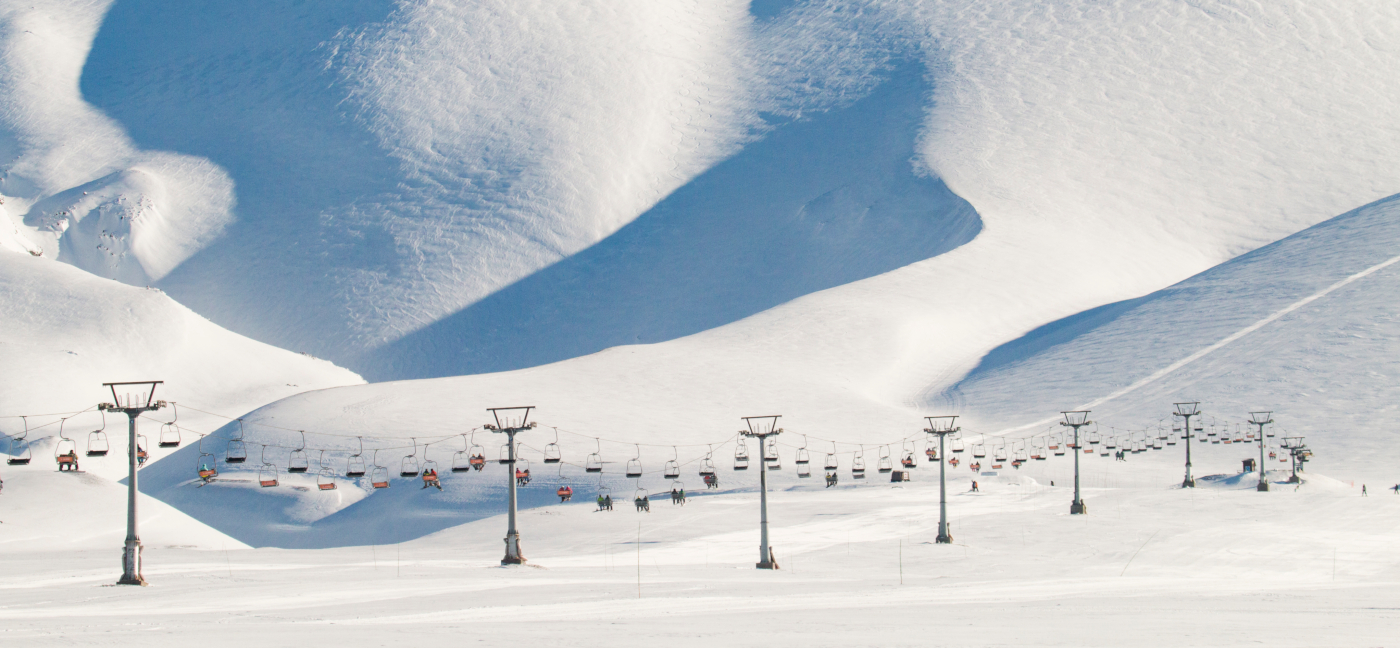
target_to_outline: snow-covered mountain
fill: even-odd
[[[459,374],[529,366],[625,343],[660,341],[731,322],[798,296],[932,258],[921,277],[895,272],[877,289],[936,303],[938,336],[909,341],[908,361],[886,366],[895,391],[954,380],[993,347],[1056,318],[1155,290],[1279,237],[1391,194],[1396,152],[1394,7],[1330,1],[1301,7],[1236,3],[958,2],[625,2],[556,6],[537,2],[201,5],[145,0],[94,3],[52,0],[5,8],[4,89],[13,98],[0,112],[8,211],[51,256],[138,286],[153,283],[224,327],[266,342],[327,357],[377,379]],[[893,324],[921,307],[896,299],[844,298],[866,317]],[[979,215],[980,231],[948,209],[965,203]]]
[[[1387,456],[1367,452],[1385,423],[1385,267],[1307,299],[1385,260],[1397,164],[1400,130],[1394,123],[1400,18],[1391,6],[1337,2],[1265,7],[1247,3],[953,2],[528,2],[203,5],[152,0],[39,0],[0,9],[0,188],[7,307],[3,343],[30,372],[7,372],[6,412],[71,412],[92,405],[112,372],[161,374],[178,400],[208,412],[192,427],[225,444],[246,412],[248,442],[270,448],[276,466],[302,441],[339,467],[360,441],[400,459],[422,440],[444,461],[492,405],[534,403],[572,458],[608,439],[607,461],[637,456],[656,467],[680,444],[724,444],[741,414],[780,412],[795,434],[839,441],[842,456],[917,437],[922,413],[961,412],[971,434],[1028,435],[1062,407],[1093,406],[1109,425],[1155,425],[1169,401],[1188,396],[1235,422],[1251,408],[1273,409],[1351,469],[1381,473]],[[192,489],[190,469],[208,449],[188,445],[147,468],[149,492],[249,542],[309,546],[407,537],[485,515],[489,491],[463,486],[430,507],[397,492],[269,490],[239,487],[261,463],[230,468],[224,488]],[[1366,334],[1296,330],[1294,320],[1316,315]],[[361,385],[353,372],[266,345],[327,357],[374,380],[432,378]],[[1276,335],[1267,363],[1251,345]],[[396,515],[436,520],[398,530]],[[1341,436],[1327,423],[1342,419],[1357,433]]]

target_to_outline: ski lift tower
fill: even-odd
[[[930,426],[925,429],[926,433],[939,435],[940,495],[940,519],[936,543],[943,544],[950,544],[952,539],[948,529],[946,503],[946,457],[944,450],[946,436],[958,433],[961,429],[955,426],[956,416],[931,416],[925,417]]]
[[[1195,482],[1192,475],[1191,444],[1193,437],[1190,421],[1192,416],[1200,416],[1199,402],[1182,402],[1173,404],[1176,410],[1173,414],[1174,417],[1182,417],[1185,422],[1184,434],[1185,446],[1185,475],[1182,488],[1194,488]]]
[[[1066,418],[1060,425],[1073,428],[1074,443],[1070,448],[1074,451],[1075,459],[1074,464],[1075,472],[1074,485],[1075,491],[1070,514],[1087,514],[1087,509],[1080,494],[1079,451],[1079,428],[1093,423],[1087,418],[1090,411],[1066,411],[1061,414]]]
[[[123,554],[123,573],[117,584],[147,586],[142,574],[141,563],[142,546],[138,533],[137,509],[138,442],[136,427],[136,420],[142,413],[157,410],[166,406],[166,401],[153,399],[154,391],[163,381],[127,382],[104,383],[112,392],[113,402],[99,404],[99,410],[125,413],[129,420],[129,467],[128,486],[127,531]],[[120,386],[122,393],[117,393]]]
[[[536,427],[536,423],[527,421],[530,412],[535,406],[522,406],[524,407],[488,408],[495,420],[494,424],[484,424],[484,428],[493,432],[506,434],[508,439],[508,531],[504,540],[506,546],[505,555],[501,561],[501,565],[522,564],[527,561],[520,552],[519,537],[516,525],[517,501],[517,483],[515,478],[516,448],[514,438],[517,433]]]
[[[759,553],[759,562],[755,565],[759,569],[774,569],[778,567],[771,558],[769,542],[767,506],[767,461],[760,460],[760,498],[761,520],[760,529],[761,541]],[[768,437],[778,435],[784,431],[776,426],[780,415],[743,417],[748,429],[738,432],[743,436],[759,439],[760,458]]]
[[[1258,441],[1260,457],[1259,462],[1259,481],[1257,487],[1257,492],[1269,492],[1269,485],[1266,477],[1267,471],[1267,465],[1265,461],[1265,437],[1264,426],[1273,423],[1270,412],[1266,411],[1250,412],[1250,423],[1258,428]]]
[[[1300,461],[1306,461],[1305,457],[1309,452],[1307,447],[1303,442],[1304,437],[1285,437],[1283,440],[1284,448],[1290,452],[1292,473],[1288,483],[1303,483],[1298,474]]]

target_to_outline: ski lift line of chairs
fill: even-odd
[[[308,472],[309,466],[309,459],[305,451],[305,431],[299,431],[301,436],[301,446],[291,451],[287,471],[288,473],[299,474]]]
[[[603,468],[603,462],[601,456],[601,444],[599,439],[595,437],[596,451],[587,456],[585,464],[585,473],[601,473]]]
[[[359,450],[348,458],[346,466],[345,476],[352,479],[364,476],[366,473],[366,465],[362,457],[363,451],[363,438],[357,436]]]
[[[246,445],[244,439],[243,420],[240,418],[236,420],[238,424],[238,437],[227,442],[225,452],[225,462],[229,464],[240,464],[245,462],[247,457]]]
[[[162,448],[170,448],[179,447],[182,441],[180,430],[177,424],[178,418],[178,407],[172,402],[173,419],[169,422],[161,425],[158,441],[158,446]]]
[[[105,409],[100,410],[102,417],[102,427],[89,433],[87,443],[86,457],[102,457],[108,455],[110,448],[109,441],[105,431],[106,424]]]
[[[275,487],[279,485],[277,467],[272,463],[267,461],[265,453],[268,446],[262,444],[260,457],[261,465],[259,472],[259,485],[262,487]]]

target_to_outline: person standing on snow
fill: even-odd
[[[1363,484],[1361,493],[1363,497],[1367,496],[1367,488],[1365,484]]]

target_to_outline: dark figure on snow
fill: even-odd
[[[1362,488],[1361,493],[1363,497],[1368,496],[1367,492],[1367,488],[1365,484],[1363,484]]]
[[[638,512],[644,511],[649,512],[649,496],[642,496],[634,499],[634,503]]]
[[[716,475],[711,474],[704,477],[704,482],[708,489],[718,489],[719,485],[718,479]]]
[[[836,486],[838,483],[838,478],[836,472],[831,472],[826,475],[826,487],[829,488]]]
[[[971,484],[971,492],[980,492],[978,484],[978,482],[974,480]]]

